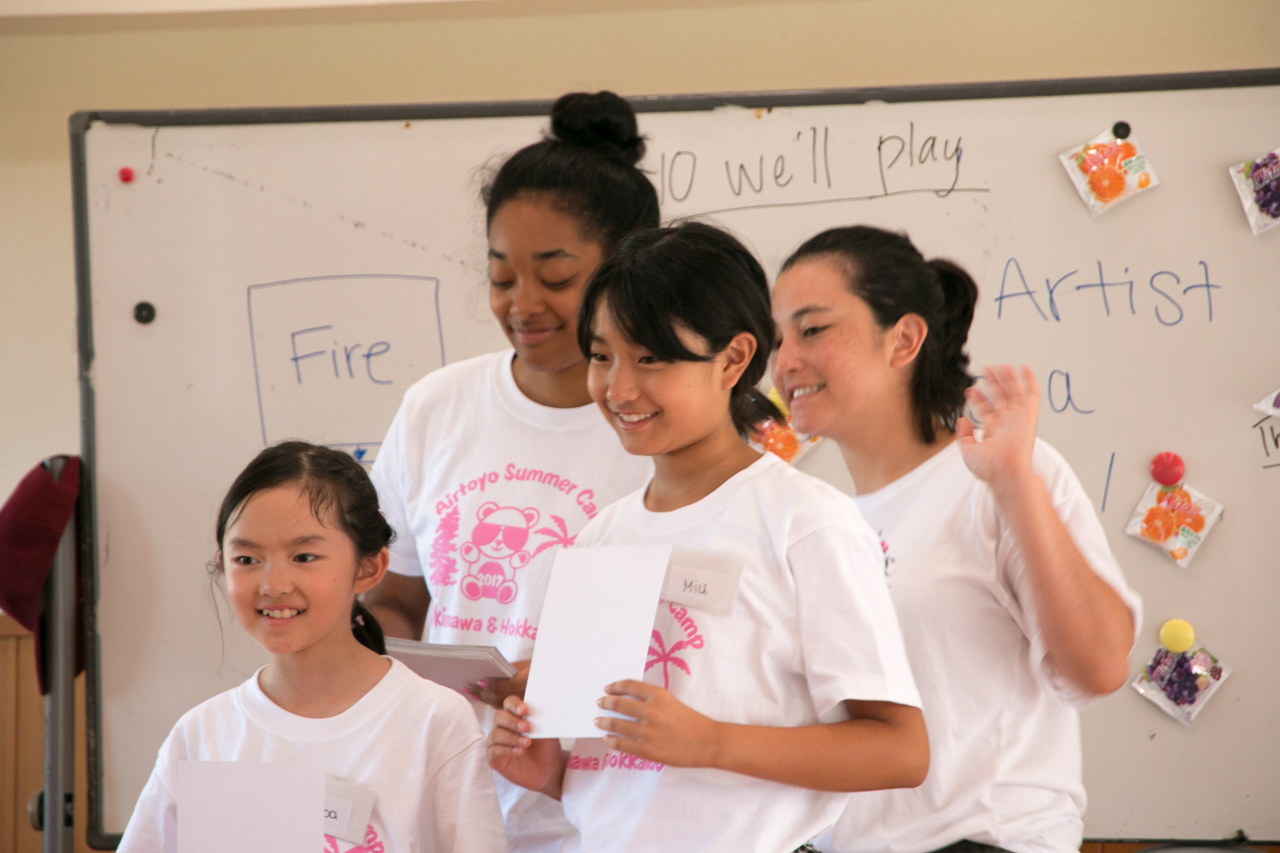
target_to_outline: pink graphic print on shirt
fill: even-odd
[[[458,550],[455,540],[458,532],[459,520],[459,509],[456,504],[450,511],[443,516],[434,536],[429,562],[432,572],[430,579],[432,584],[438,586],[447,586],[454,584],[457,567],[456,559],[451,555]]]
[[[384,845],[373,825],[368,823],[362,845],[353,845],[343,851],[339,840],[327,834],[324,836],[325,842],[323,853],[384,853]]]
[[[510,462],[503,472],[489,471],[466,481],[436,502],[435,508],[439,523],[434,532],[427,562],[430,586],[437,588],[459,584],[464,597],[472,601],[490,599],[502,605],[511,604],[518,597],[520,585],[515,574],[535,557],[550,548],[571,546],[576,538],[564,516],[548,513],[549,522],[536,528],[544,513],[535,507],[502,504],[497,501],[487,501],[477,510],[470,532],[461,531],[463,505],[468,494],[496,487],[505,482],[536,483],[559,493],[555,500],[571,499],[589,520],[598,512],[595,491],[552,471],[517,466]],[[535,543],[530,536],[546,537]],[[460,580],[458,574],[460,568],[464,569]]]
[[[517,570],[527,565],[532,555],[525,549],[532,529],[540,517],[539,511],[533,507],[522,508],[500,506],[494,502],[485,502],[477,512],[477,520],[468,540],[461,546],[460,555],[468,567],[461,581],[461,590],[464,596],[471,600],[490,598],[501,604],[509,604],[515,599],[519,589],[515,576]]]
[[[576,535],[569,535],[566,522],[562,517],[552,514],[550,517],[556,529],[545,527],[540,528],[534,533],[550,537],[539,545],[532,554],[536,557],[545,550],[556,546],[571,547],[576,539]]]
[[[675,666],[687,675],[691,675],[691,670],[687,662],[682,658],[677,656],[678,652],[687,649],[701,649],[704,645],[704,639],[692,617],[684,607],[668,602],[668,610],[684,633],[685,638],[674,641],[668,648],[660,631],[655,628],[652,632],[645,671],[661,664],[663,676],[663,688],[670,690],[670,679],[669,666]]]
[[[884,559],[884,570],[886,578],[892,578],[895,572],[890,568],[896,562],[896,558],[890,552],[890,547],[884,537],[883,531],[878,531],[877,535],[879,539]]]

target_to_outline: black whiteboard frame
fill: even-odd
[[[85,135],[94,122],[160,127],[450,119],[549,115],[554,100],[531,100],[422,104],[150,110],[80,111],[69,117],[72,176],[81,420],[81,564],[84,568],[84,627],[86,672],[87,820],[87,845],[98,850],[115,850],[122,835],[103,832],[100,653],[96,629],[98,577],[95,407],[91,372],[94,356],[91,303]],[[1280,85],[1280,68],[1255,69],[1114,77],[1078,78],[953,84],[683,95],[638,96],[627,98],[638,113],[705,111],[724,106],[756,108],[863,104],[878,101],[889,103],[999,99],[1271,86]],[[1238,835],[1228,839],[1085,839],[1090,842],[1229,845],[1280,844],[1280,840],[1262,841]]]

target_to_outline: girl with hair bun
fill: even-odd
[[[443,367],[410,387],[378,453],[371,475],[390,523],[400,535],[391,549],[388,577],[364,599],[389,635],[440,643],[494,645],[519,668],[518,677],[474,685],[475,706],[483,722],[508,693],[522,694],[554,551],[569,544],[597,511],[646,482],[652,465],[625,452],[592,403],[586,385],[587,363],[577,344],[577,317],[583,289],[594,270],[629,232],[659,224],[659,203],[654,187],[637,166],[646,149],[630,105],[612,92],[565,94],[551,112],[550,135],[510,155],[484,186],[489,264],[489,306],[512,348]],[[557,802],[498,779],[499,795],[513,851],[558,851],[569,829]]]
[[[705,225],[688,223],[634,234],[597,270],[584,297],[578,328],[581,350],[590,357],[590,393],[630,453],[653,458],[655,473],[648,485],[603,510],[578,536],[577,546],[677,544],[718,555],[742,566],[735,596],[714,606],[665,600],[658,603],[644,678],[604,685],[599,707],[625,715],[596,719],[604,738],[579,738],[566,756],[558,740],[528,738],[527,706],[509,696],[488,738],[489,764],[517,783],[561,799],[578,835],[564,850],[609,853],[664,851],[795,851],[837,820],[849,792],[920,784],[928,764],[927,742],[917,696],[880,568],[878,542],[848,496],[742,440],[762,414],[777,413],[753,388],[766,372],[773,330],[766,274],[734,237]]]
[[[1141,600],[1126,584],[1092,505],[1064,458],[1035,436],[1039,392],[1030,368],[991,367],[975,387],[965,347],[978,289],[966,271],[946,260],[926,261],[905,235],[860,226],[832,229],[807,240],[786,262],[773,291],[773,312],[779,330],[772,373],[797,429],[836,440],[855,483],[857,504],[881,537],[885,571],[922,698],[932,761],[926,782],[917,789],[857,795],[834,828],[816,843],[824,851],[871,853],[972,853],[1002,849],[1023,853],[1067,853],[1080,848],[1084,805],[1077,708],[1122,686],[1141,615]],[[967,401],[978,423],[963,415]]]

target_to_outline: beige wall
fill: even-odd
[[[79,443],[72,224],[66,119],[75,110],[451,101],[551,97],[568,90],[608,87],[625,94],[686,93],[1121,75],[1280,66],[1280,19],[1271,0],[1135,0],[854,0],[850,2],[590,2],[579,0],[472,3],[371,7],[344,10],[0,20],[0,497],[6,496],[22,473],[47,454],[76,451]]]

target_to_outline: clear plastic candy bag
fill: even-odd
[[[1256,159],[1231,166],[1229,172],[1254,235],[1258,235],[1280,223],[1280,148],[1268,152]]]
[[[1233,670],[1202,646],[1196,646],[1180,654],[1160,647],[1146,666],[1131,682],[1132,687],[1166,713],[1185,725],[1189,725]]]
[[[1121,121],[1111,129],[1060,155],[1060,160],[1070,176],[1082,199],[1095,216],[1121,201],[1159,184],[1159,180],[1140,146],[1128,133],[1128,126]]]

